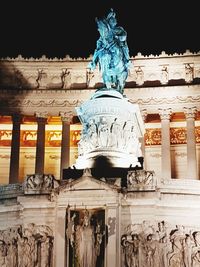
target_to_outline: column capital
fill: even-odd
[[[61,118],[62,122],[65,122],[69,124],[71,123],[74,115],[73,112],[69,111],[70,112],[60,112],[59,114]]]
[[[143,121],[144,122],[145,122],[148,114],[147,111],[147,109],[143,109],[141,110],[141,114]]]
[[[45,111],[46,112],[35,112],[36,121],[39,123],[46,123],[48,115],[49,114]]]
[[[195,119],[195,118],[197,111],[197,107],[185,107],[183,108],[186,119]]]
[[[12,121],[13,123],[17,123],[21,124],[23,120],[23,116],[20,114],[14,113],[16,114],[12,114]]]
[[[36,111],[35,114],[36,118],[47,118],[48,116],[48,112],[47,111],[39,112],[41,111]]]
[[[160,108],[158,110],[161,120],[170,120],[172,112],[172,109],[170,108],[162,108],[164,109]]]

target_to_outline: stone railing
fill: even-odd
[[[22,184],[11,184],[7,185],[1,185],[0,188],[0,200],[3,199],[14,198],[18,196],[23,194],[23,188]]]

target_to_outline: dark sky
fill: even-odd
[[[167,53],[181,53],[188,49],[193,52],[200,52],[200,20],[199,9],[197,6],[197,1],[169,1],[161,1],[139,0],[135,1],[129,0],[119,0],[115,1],[105,0],[69,0],[61,1],[57,0],[41,1],[34,0],[20,1],[5,0],[0,2],[0,9],[1,13],[0,18],[1,31],[0,44],[0,57],[15,57],[19,54],[25,57],[40,57],[45,54],[48,57],[57,57],[62,58],[67,54],[73,57],[87,57],[94,52],[96,46],[96,42],[99,36],[95,21],[95,17],[102,17],[107,14],[110,8],[114,9],[117,15],[118,25],[123,27],[126,31],[128,36],[128,44],[131,56],[135,56],[140,51],[143,55],[160,54],[163,49]]]

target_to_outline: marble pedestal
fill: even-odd
[[[94,94],[90,99],[77,108],[77,113],[83,126],[81,139],[78,145],[78,158],[75,165],[76,169],[93,168],[101,161],[104,165],[111,167],[129,168],[130,167],[142,167],[137,157],[141,157],[141,151],[139,137],[142,137],[144,132],[144,126],[138,105],[130,103],[128,99],[115,90],[102,90],[102,89],[94,93]]]

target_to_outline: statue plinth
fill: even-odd
[[[77,169],[91,168],[95,167],[99,158],[106,160],[108,165],[112,167],[129,168],[130,166],[134,167],[136,166],[141,167],[137,157],[141,157],[141,152],[139,138],[143,136],[144,132],[144,126],[138,104],[132,104],[120,93],[115,90],[98,90],[91,98],[76,109],[80,120],[83,126],[82,135],[79,143],[78,144],[78,158],[75,165]]]

